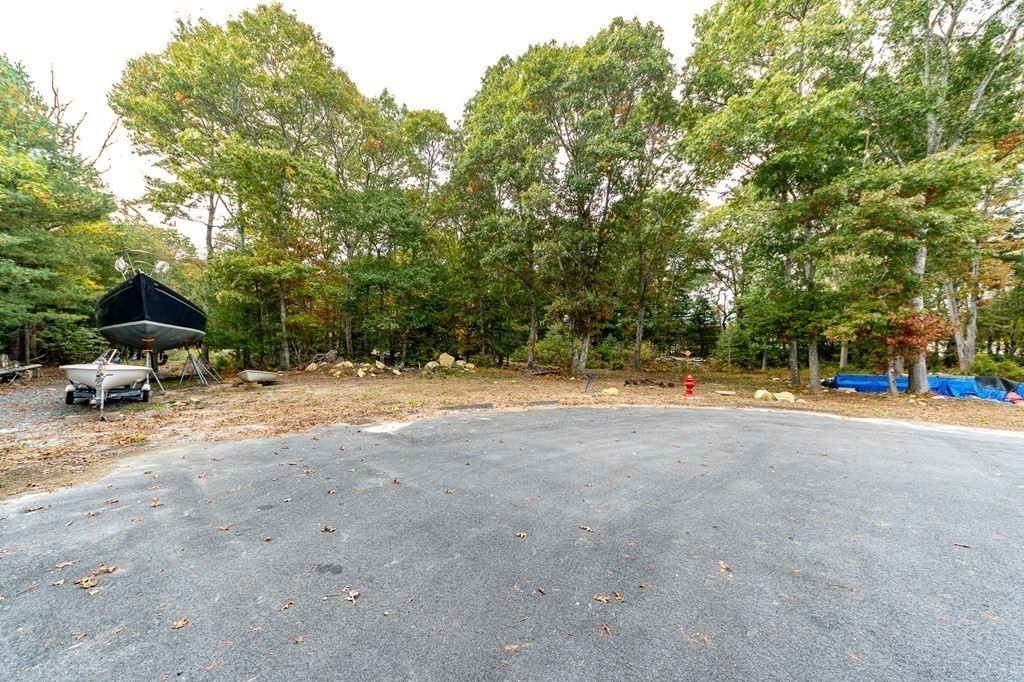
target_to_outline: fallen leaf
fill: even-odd
[[[88,632],[77,629],[73,633],[75,641],[79,641],[88,635]]]
[[[287,600],[283,607],[282,606],[282,611],[288,610],[291,606],[293,606],[295,602],[292,600]]]
[[[390,615],[390,611],[385,610],[383,613],[383,616],[386,617]]]
[[[691,635],[686,632],[682,627],[678,630],[690,643],[702,646],[706,646],[709,641],[707,635],[701,632],[695,632]]]
[[[648,586],[647,585],[646,583],[640,583],[639,586],[639,588],[644,589]]]
[[[399,484],[400,482],[398,478],[394,478],[392,481],[393,484]]]
[[[85,514],[85,516],[90,517],[94,517],[99,515],[102,513],[99,511],[90,511]]]
[[[732,570],[730,566],[723,561],[719,561],[718,563],[721,571],[728,573],[732,573]]]
[[[514,536],[518,538],[523,538],[527,537],[528,534],[525,532],[517,532]]]
[[[181,619],[173,622],[172,627],[174,629],[179,629],[185,626],[189,622],[187,615],[183,615]]]
[[[292,501],[292,498],[284,498],[283,502],[286,503],[288,503]]]
[[[609,603],[609,602],[611,598],[607,596],[601,595],[593,595],[592,599],[606,604]]]
[[[303,473],[306,475],[311,475],[316,473],[316,469],[303,469]]]
[[[322,528],[322,532],[331,533],[333,533],[337,530],[333,527],[328,525],[326,525]]]
[[[272,537],[268,537],[270,536],[264,538],[264,542],[270,542],[272,539]]]
[[[66,578],[63,578],[59,580],[52,583],[52,586],[57,586],[62,585],[66,582]]]
[[[537,592],[538,592],[542,595],[546,595],[546,593],[544,589],[542,588],[537,588]]]
[[[337,493],[337,491],[335,490],[330,490],[326,493],[329,495],[332,495]]]
[[[965,544],[957,543],[955,542],[951,544],[955,547],[964,548],[972,548],[972,547]]]
[[[602,635],[611,635],[612,631],[610,627],[607,623],[603,623],[600,631]]]
[[[133,517],[132,519],[131,517],[131,522],[140,522],[143,520],[142,517]]]
[[[24,507],[23,509],[24,513],[29,513],[40,510],[44,507],[43,506],[40,506],[36,507]]]
[[[72,560],[60,562],[54,565],[55,568],[60,569],[74,564],[78,562],[78,560]]]
[[[586,532],[593,532],[592,528],[588,526],[584,525],[580,525],[578,528]]]
[[[622,603],[626,602],[625,601],[621,594],[622,593],[615,592],[614,595],[616,601]]]
[[[114,504],[118,503],[119,500],[115,498],[110,498],[112,499],[108,499],[104,502],[107,504]]]
[[[220,527],[219,525],[219,530],[224,531],[228,531],[230,530],[230,526],[226,525],[221,525]]]
[[[446,494],[452,494],[454,491],[450,489],[448,490],[446,490]]]
[[[223,461],[224,458],[222,457],[214,457],[209,460],[213,462],[218,462]]]
[[[155,508],[163,506],[163,505],[160,501],[160,497],[153,497],[151,501],[151,507]]]
[[[300,644],[304,642],[304,635],[301,635],[295,639],[295,644]]]

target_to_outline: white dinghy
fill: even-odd
[[[151,390],[149,380],[152,370],[147,366],[121,364],[117,362],[117,352],[112,350],[107,352],[95,362],[59,366],[65,373],[69,383],[66,387],[66,404],[74,404],[77,398],[88,398],[91,404],[97,404],[102,408],[107,398],[136,398],[148,403]]]
[[[243,370],[238,373],[238,378],[242,381],[248,383],[272,383],[278,380],[278,373],[271,371],[249,370]]]

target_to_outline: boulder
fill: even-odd
[[[340,363],[341,367],[349,369],[354,368],[354,364],[350,361],[346,360]]]
[[[601,393],[608,396],[616,396],[620,394],[619,389],[614,387],[610,387],[602,390]]]
[[[472,363],[468,363],[468,362],[463,366],[467,369],[469,370],[473,370],[477,367]]]
[[[449,368],[453,366],[455,362],[455,358],[447,353],[442,353],[439,357],[437,362],[444,368]]]
[[[459,367],[466,367],[467,363],[463,360],[456,360],[454,364]]]
[[[716,390],[715,393],[719,395],[726,396],[732,396],[736,395],[736,391],[722,390]]]
[[[376,369],[385,369],[386,365],[382,362],[378,360],[374,362]]]
[[[793,393],[786,391],[782,392],[776,393],[773,394],[775,400],[787,402],[792,403],[797,402]]]
[[[318,369],[318,365],[315,363],[310,363],[305,369],[305,371],[310,372],[315,371]]]
[[[772,393],[763,389],[759,389],[755,392],[754,397],[756,400],[767,401],[774,401],[775,397]]]
[[[328,363],[333,363],[337,361],[338,355],[338,350],[330,350],[324,355],[323,362]]]
[[[428,361],[424,366],[424,368],[428,370],[432,370],[440,366],[438,362],[432,361]]]
[[[401,375],[401,371],[399,369],[395,368],[393,370],[392,368],[392,373],[397,376],[399,376]]]
[[[361,369],[359,369],[356,375],[360,378],[365,378],[366,374],[365,370]]]

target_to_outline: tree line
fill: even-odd
[[[416,363],[446,350],[486,363],[557,363],[578,374],[593,364],[632,365],[686,349],[747,365],[787,364],[797,385],[801,364],[809,367],[812,390],[819,385],[820,358],[853,354],[863,368],[910,371],[912,390],[924,392],[928,362],[944,351],[961,371],[970,370],[980,349],[1014,358],[1024,323],[1020,234],[1024,3],[950,0],[722,0],[697,18],[693,51],[677,64],[658,25],[619,18],[581,44],[541,43],[488,67],[457,124],[436,111],[408,109],[386,91],[372,98],[359,92],[313,27],[278,5],[260,6],[224,23],[179,22],[165,50],[131,60],[108,98],[138,150],[155,162],[144,205],[174,220],[199,220],[206,228],[201,258],[160,230],[115,220],[112,199],[80,156],[16,67],[7,66],[31,112],[7,91],[0,149],[0,267],[51,273],[4,281],[0,320],[9,347],[50,325],[56,313],[80,320],[90,292],[112,278],[108,270],[87,278],[63,244],[91,224],[117,233],[96,254],[142,241],[179,254],[178,287],[209,310],[211,347],[234,351],[240,364],[288,367],[328,347],[353,357],[378,352],[399,363]],[[37,171],[76,196],[39,194],[29,171],[13,176],[20,154],[48,166]],[[9,131],[8,119],[40,121],[45,144]],[[81,284],[58,303],[44,281]],[[39,211],[20,209],[20,194],[32,195]],[[26,238],[55,244],[25,250]],[[71,192],[65,166],[79,169]]]

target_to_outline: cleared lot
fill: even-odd
[[[340,427],[278,439],[191,445],[126,460],[114,476],[49,495],[28,496],[0,507],[0,671],[13,679],[379,679],[384,677],[546,679],[700,678],[735,679],[999,679],[1023,675],[1024,600],[1018,588],[1023,562],[1024,437],[871,423],[795,413],[637,408],[606,410],[576,408],[518,412],[468,412],[391,429]]]

